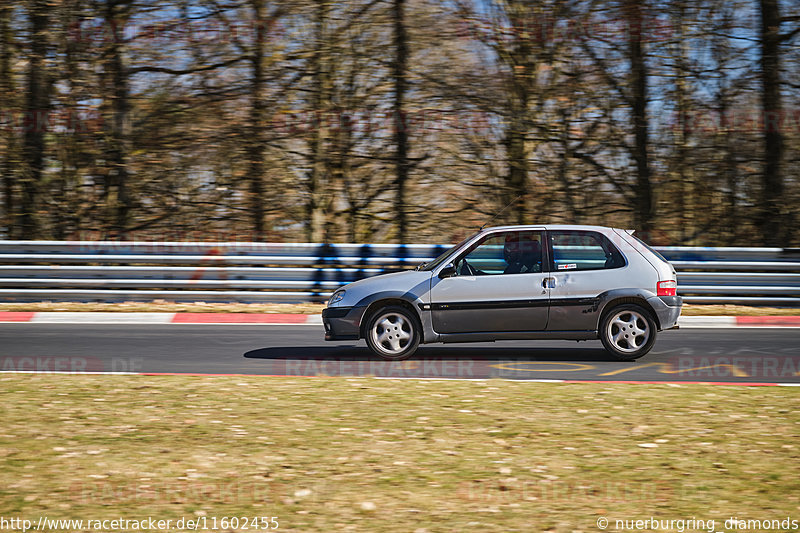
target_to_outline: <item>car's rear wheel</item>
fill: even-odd
[[[606,350],[619,359],[629,361],[637,359],[648,353],[655,343],[657,326],[650,312],[641,306],[634,304],[623,304],[612,308],[609,312],[605,313],[600,328],[600,338]]]
[[[420,342],[421,328],[417,319],[409,310],[401,306],[388,306],[379,309],[373,313],[368,321],[365,335],[367,344],[374,354],[388,360],[403,360],[409,358],[416,350]]]

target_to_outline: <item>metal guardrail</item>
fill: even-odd
[[[436,245],[258,243],[37,241],[0,241],[0,301],[144,301],[148,300],[254,302],[289,301],[324,301],[339,285],[378,274],[411,268],[444,252],[450,246]],[[679,293],[690,303],[720,303],[800,307],[800,250],[772,248],[657,247],[678,270]]]

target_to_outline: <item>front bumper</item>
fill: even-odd
[[[360,336],[360,329],[361,321],[366,310],[366,306],[361,307],[330,307],[323,310],[322,315],[323,322],[325,329],[325,340],[331,341],[340,340],[358,340]]]
[[[676,326],[681,312],[682,304],[682,298],[679,296],[656,296],[647,299],[647,301],[656,313],[659,326],[659,330],[663,330],[670,329]]]

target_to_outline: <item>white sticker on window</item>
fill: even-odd
[[[577,268],[577,264],[573,263],[569,263],[571,264],[564,264],[558,265],[558,269],[560,270],[575,269]]]

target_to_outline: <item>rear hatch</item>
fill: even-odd
[[[633,230],[623,230],[614,228],[614,231],[624,239],[652,265],[658,273],[659,281],[659,288],[663,282],[674,281],[677,283],[677,274],[673,265],[656,250],[633,234]],[[657,292],[661,293],[661,289]]]

